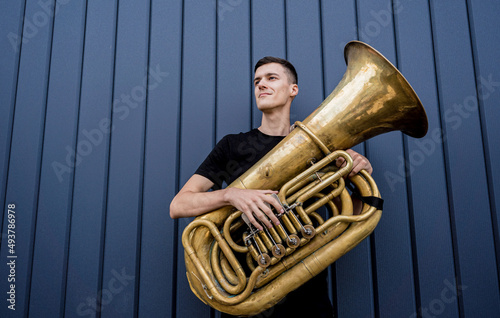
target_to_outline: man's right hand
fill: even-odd
[[[256,190],[232,188],[225,188],[224,200],[246,215],[249,221],[259,230],[263,230],[261,223],[270,228],[274,225],[279,225],[279,221],[271,209],[270,205],[274,207],[278,213],[282,213],[282,207],[277,200],[269,195],[278,193],[277,191],[267,190]]]

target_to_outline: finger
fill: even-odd
[[[255,227],[259,230],[262,231],[263,229],[262,225],[256,220],[254,216],[252,211],[249,209],[242,210],[244,209],[240,210],[246,217],[249,222]]]
[[[357,174],[357,171],[356,171],[358,164],[358,162],[357,162],[355,157],[353,157],[352,168],[348,175],[348,177],[352,177],[353,175]]]
[[[370,163],[367,158],[363,156],[358,154],[353,161],[353,168],[349,176],[352,176],[358,173],[362,170],[364,169],[365,170],[371,174],[372,170],[373,170]]]
[[[284,213],[284,210],[279,201],[274,198],[270,196],[266,196],[266,197],[264,200],[266,203],[272,205],[277,212],[279,214]],[[274,223],[277,225],[279,224],[279,220],[278,223]]]
[[[355,175],[360,171],[362,166],[360,164],[360,158],[357,154],[353,156],[353,167],[349,174],[349,177],[351,177]]]
[[[365,158],[367,163],[368,164],[364,167],[364,171],[365,169],[368,173],[369,174],[371,175],[373,171],[373,168],[369,160]]]
[[[277,194],[278,192],[279,191],[271,190],[256,190],[259,192],[265,194]]]
[[[361,170],[361,169],[359,166],[361,161],[366,158],[358,153],[351,149],[347,149],[346,151],[351,158],[352,160],[352,167],[350,175],[351,176],[355,174]]]
[[[251,204],[251,206],[250,207],[255,217],[263,223],[266,227],[271,228],[272,226],[272,225],[267,217],[260,209],[256,204]],[[262,230],[262,228],[259,229]]]
[[[340,158],[337,158],[335,163],[338,168],[341,168],[346,165],[346,160],[342,157],[338,157]]]
[[[279,221],[276,216],[273,212],[268,204],[268,203],[263,201],[259,203],[259,207],[262,212],[268,217],[273,224],[278,225],[279,223]]]
[[[359,171],[355,168],[357,167],[353,167],[353,168],[349,174],[348,177],[352,177],[358,173]]]

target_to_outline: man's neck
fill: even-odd
[[[290,131],[290,125],[289,112],[279,114],[275,112],[271,113],[263,113],[261,126],[258,129],[263,133],[267,135],[274,136],[286,136]]]

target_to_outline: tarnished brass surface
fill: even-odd
[[[282,204],[295,207],[290,214],[282,216],[281,223],[286,225],[254,236],[255,245],[247,245],[234,235],[247,226],[241,219],[241,213],[232,207],[225,207],[198,217],[185,228],[182,239],[185,250],[186,273],[192,290],[203,302],[220,311],[235,315],[255,315],[273,306],[289,293],[322,271],[372,233],[381,216],[381,211],[365,204],[361,215],[353,215],[352,201],[348,192],[344,187],[344,177],[352,168],[352,160],[346,152],[342,151],[379,134],[396,130],[417,138],[423,137],[427,131],[427,117],[419,99],[411,87],[397,69],[378,52],[362,42],[355,41],[347,44],[345,51],[347,69],[341,82],[322,104],[290,133],[285,139],[228,187],[280,190],[278,196]],[[351,179],[363,196],[380,196],[376,184],[366,171],[362,171]],[[331,217],[325,220],[316,212],[322,205],[332,210]],[[334,167],[335,159],[341,156],[346,159],[347,165],[339,170]],[[235,254],[241,254],[246,261],[240,262]],[[275,244],[283,255],[277,254]],[[244,239],[251,237],[243,234]]]

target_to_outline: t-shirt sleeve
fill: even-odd
[[[195,172],[195,174],[201,175],[207,178],[212,181],[215,185],[211,188],[215,190],[221,189],[224,181],[227,182],[227,179],[229,176],[226,171],[225,172],[228,160],[229,146],[227,137],[225,137],[219,141],[214,148],[207,157],[198,168]]]

